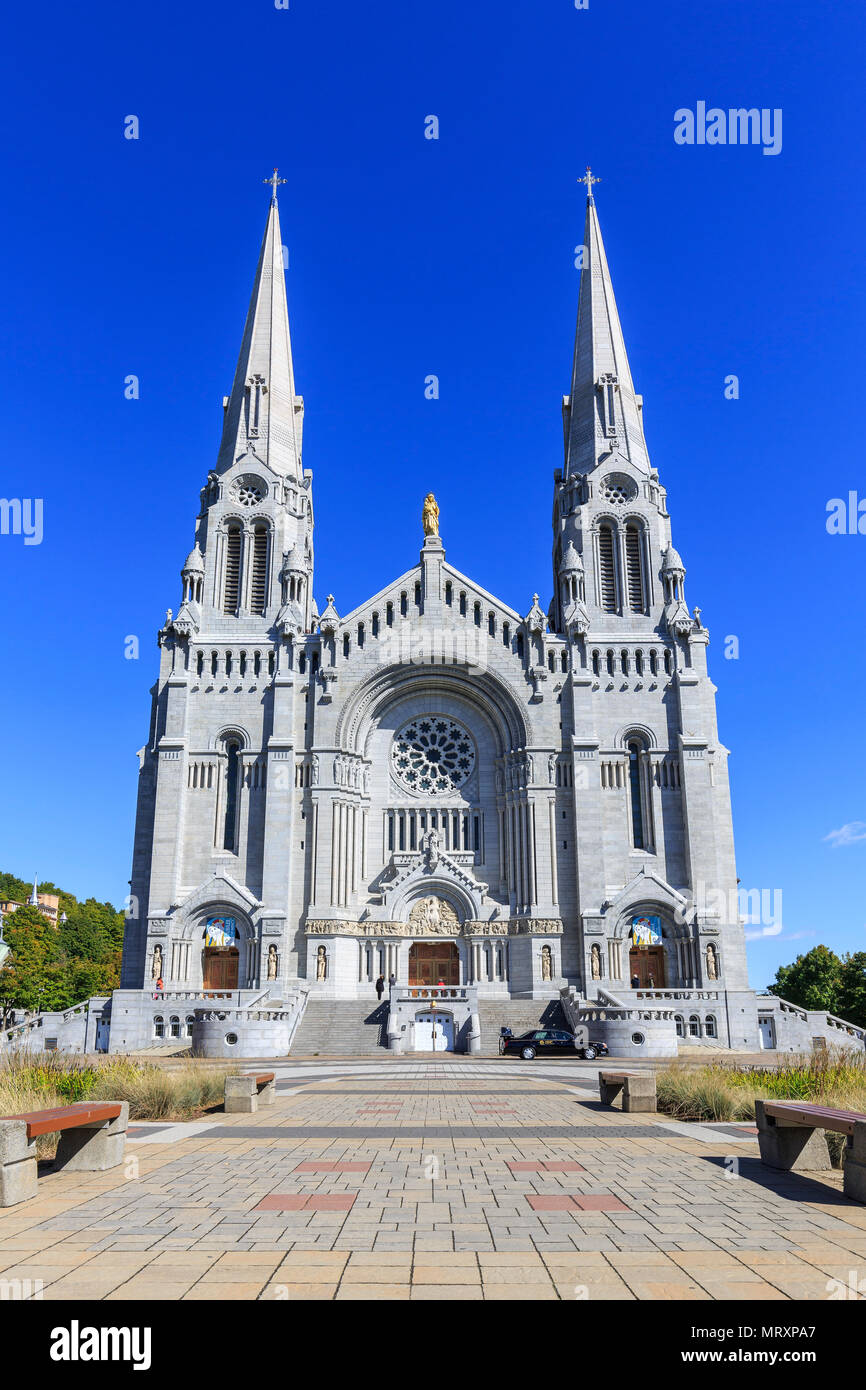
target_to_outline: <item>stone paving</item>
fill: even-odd
[[[252,1116],[215,1113],[191,1125],[133,1125],[124,1166],[105,1174],[43,1174],[36,1200],[0,1212],[0,1280],[41,1280],[43,1299],[620,1299],[829,1299],[840,1285],[851,1298],[866,1281],[866,1208],[842,1197],[840,1172],[812,1176],[774,1172],[761,1166],[752,1126],[692,1126],[601,1107],[589,1073],[572,1063],[535,1068],[468,1062],[374,1066],[278,1066],[278,1102]]]

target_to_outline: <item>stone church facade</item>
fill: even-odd
[[[757,1019],[739,916],[727,760],[717,729],[714,686],[706,669],[709,633],[685,598],[685,568],[673,543],[666,493],[648,452],[590,183],[571,387],[563,401],[564,461],[553,473],[552,599],[501,600],[449,562],[433,495],[423,503],[417,561],[353,611],[342,613],[332,594],[319,610],[314,597],[313,479],[303,460],[304,401],[296,392],[276,196],[272,199],[216,465],[204,484],[190,552],[182,567],[181,605],[159,632],[160,666],[140,771],[131,891],[136,910],[126,932],[120,997],[150,997],[156,980],[180,996],[237,989],[242,1000],[308,990],[310,998],[367,999],[379,974],[407,985],[468,985],[480,1000],[571,998],[575,1002],[683,999],[709,1037],[740,1047],[757,1043]]]

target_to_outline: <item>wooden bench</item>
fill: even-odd
[[[845,1154],[843,1187],[844,1195],[859,1202],[866,1202],[866,1114],[841,1110],[810,1103],[756,1100],[755,1109],[761,1159],[766,1165],[789,1171],[826,1170],[832,1167],[823,1130],[845,1135],[847,1139]]]
[[[656,1112],[656,1084],[654,1072],[625,1072],[599,1071],[599,1091],[601,1103],[611,1106],[618,1094],[622,1090],[622,1111],[627,1112]]]
[[[226,1113],[255,1113],[260,1105],[273,1105],[276,1099],[275,1076],[273,1072],[244,1074],[227,1077],[225,1082],[224,1109]]]
[[[10,1206],[37,1196],[36,1138],[43,1134],[59,1132],[60,1136],[54,1167],[71,1171],[104,1171],[121,1163],[124,1156],[129,1107],[127,1102],[81,1102],[59,1107],[0,1118],[0,1206]]]

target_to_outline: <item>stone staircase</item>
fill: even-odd
[[[319,1056],[382,1055],[386,1048],[388,1004],[385,1000],[381,1005],[374,999],[351,1001],[321,1000],[309,1001],[291,1044],[290,1053],[293,1057]]]
[[[481,1032],[481,1056],[498,1055],[500,1027],[509,1026],[515,1036],[537,1027],[569,1028],[558,1000],[481,1000],[479,1004],[479,1017]]]

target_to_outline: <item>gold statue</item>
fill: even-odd
[[[425,537],[438,536],[439,532],[438,528],[439,508],[433,493],[429,492],[425,498],[422,515],[422,523]]]

